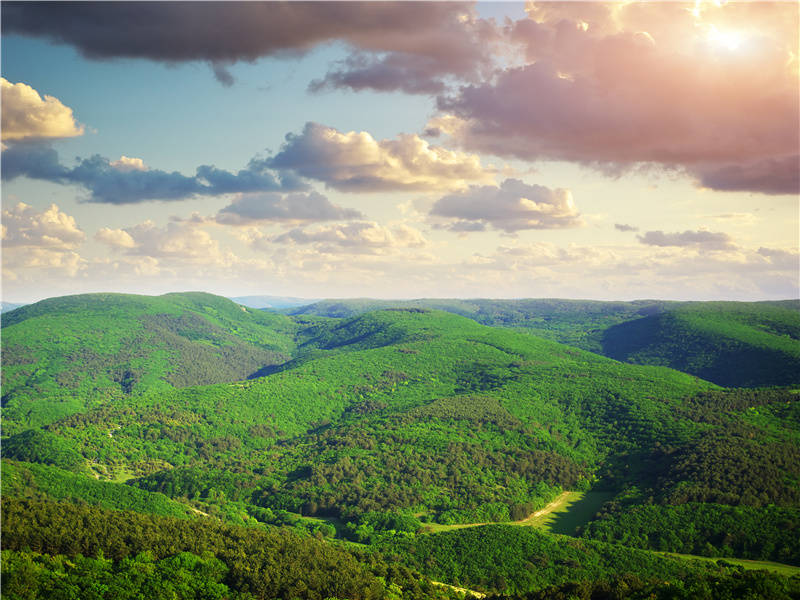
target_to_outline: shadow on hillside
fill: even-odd
[[[555,513],[552,520],[549,525],[549,529],[553,533],[569,535],[574,535],[577,528],[585,525],[592,520],[604,503],[613,498],[613,492],[587,492],[581,499],[570,505],[567,511],[562,513]]]

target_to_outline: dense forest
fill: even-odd
[[[687,598],[710,589],[708,597],[800,598],[800,408],[796,377],[800,371],[800,303],[597,303],[551,300],[321,303],[283,314],[249,309],[206,293],[152,297],[102,294],[55,298],[3,314],[2,536],[4,597],[15,598],[227,598],[450,598],[460,594],[452,587],[518,598]],[[742,571],[742,564],[770,571]]]

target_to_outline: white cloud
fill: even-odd
[[[83,135],[84,127],[75,121],[72,110],[55,97],[46,95],[42,98],[36,90],[27,84],[21,83],[12,84],[4,78],[0,78],[0,84],[2,91],[2,141],[15,141],[31,139],[62,138]]]
[[[32,206],[19,202],[13,208],[2,211],[2,242],[4,247],[49,248],[55,250],[73,250],[84,241],[86,236],[77,226],[74,218],[62,212],[55,203],[43,211],[38,211]]]
[[[387,227],[374,222],[353,222],[305,229],[296,228],[272,239],[274,243],[284,243],[302,245],[313,245],[318,252],[329,254],[345,253],[366,254],[384,254],[400,248],[422,248],[428,243],[420,231],[404,224]]]
[[[400,134],[397,139],[376,140],[367,132],[344,132],[309,121],[301,134],[288,134],[286,142],[279,153],[268,162],[271,167],[292,170],[304,177],[321,181],[331,188],[354,192],[421,190],[444,190],[461,189],[470,183],[488,183],[494,179],[495,170],[482,167],[479,156],[430,145],[427,141],[414,134]]]
[[[138,171],[147,171],[148,169],[142,158],[134,158],[123,155],[117,161],[113,161],[109,163],[111,167],[123,172]]]
[[[526,229],[556,229],[576,227],[582,224],[569,190],[561,189],[552,190],[540,185],[528,185],[517,179],[507,179],[499,186],[472,186],[467,190],[442,197],[433,206],[429,214],[434,218],[439,217],[446,219],[443,227],[458,232],[481,231],[488,226],[510,233]]]
[[[131,235],[126,231],[122,229],[112,229],[103,227],[95,235],[95,240],[108,245],[114,248],[133,248],[136,244]]]

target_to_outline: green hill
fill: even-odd
[[[610,302],[550,299],[492,300],[426,299],[403,301],[356,299],[352,300],[329,300],[290,310],[291,314],[346,318],[373,310],[391,308],[417,308],[442,310],[467,317],[485,325],[517,329],[627,362],[671,367],[725,386],[750,387],[800,384],[800,301],[730,302],[676,302],[656,301]]]
[[[603,354],[627,362],[667,366],[696,375],[724,386],[749,387],[797,384],[800,380],[800,313],[798,302],[765,303],[707,302],[688,304],[657,314],[610,327],[602,333]]]
[[[213,581],[268,599],[286,570],[295,573],[294,559],[263,555],[250,566],[243,560],[261,534],[289,527],[291,540],[316,538],[307,551],[345,561],[352,581],[372,581],[375,598],[452,597],[453,592],[426,579],[490,591],[521,593],[611,578],[642,577],[637,585],[699,577],[727,582],[732,575],[727,569],[667,561],[648,552],[656,550],[800,563],[792,532],[800,529],[800,404],[794,389],[721,389],[709,381],[663,366],[629,364],[513,328],[489,327],[460,315],[423,307],[397,307],[341,318],[306,315],[289,316],[247,310],[227,300],[199,293],[158,297],[95,295],[56,299],[16,310],[3,328],[4,340],[19,357],[36,357],[34,375],[6,374],[17,386],[3,402],[3,461],[5,530],[13,533],[10,560],[15,577],[41,571],[41,585],[77,575],[54,555],[99,551],[119,562],[130,552],[153,551],[158,562],[187,551],[209,550],[233,575]],[[565,490],[600,491],[611,500],[568,538],[501,524],[522,520],[547,506]],[[185,349],[198,345],[217,353],[208,360],[230,370],[214,384],[195,372]],[[299,570],[292,597],[328,597],[336,594],[320,573],[314,585]],[[226,364],[223,346],[231,352],[273,352],[273,362]],[[141,370],[135,384],[126,390],[109,375],[119,363]],[[67,525],[80,515],[81,542],[75,542]],[[128,573],[129,563],[115,562],[102,567],[109,573]],[[186,516],[184,506],[196,509],[185,520],[167,521],[157,515]],[[97,533],[122,528],[105,546]],[[87,368],[79,357],[92,351],[100,357]],[[186,368],[184,381],[170,380],[177,364]],[[432,535],[425,531],[455,525],[462,529]],[[182,537],[177,541],[158,532],[166,527]],[[744,321],[748,309],[722,320]],[[770,335],[779,330],[781,318],[773,318]],[[495,548],[503,566],[490,565]],[[78,385],[70,385],[69,370],[77,372]],[[194,541],[214,535],[200,547]]]
[[[93,403],[108,401],[155,390],[244,379],[264,366],[284,362],[293,349],[296,326],[288,317],[245,308],[223,298],[203,293],[182,293],[153,297],[117,294],[90,294],[49,299],[19,308],[5,315],[2,324],[4,430],[9,434],[26,427],[45,424],[61,416],[79,411]]]

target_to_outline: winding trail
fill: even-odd
[[[496,525],[501,524],[521,526],[531,526],[538,525],[547,515],[560,508],[570,500],[575,495],[580,493],[578,492],[565,491],[544,507],[521,520],[502,522],[482,522],[455,524],[450,525],[432,524],[428,526],[429,532],[433,533],[458,529],[488,525]]]
[[[480,592],[455,586],[441,582],[431,581],[432,584],[439,586],[446,587],[450,589],[459,593],[463,593],[468,596],[471,596],[479,598],[485,598],[487,594]]]

